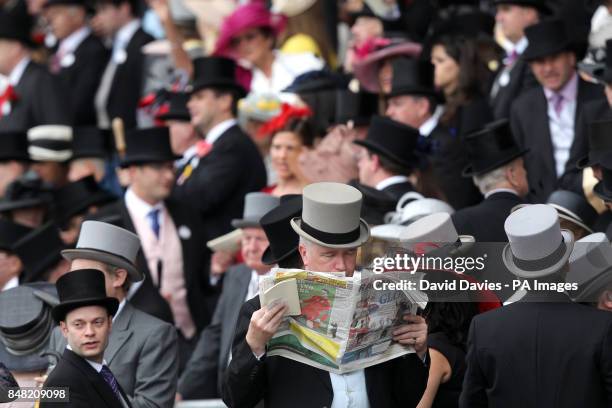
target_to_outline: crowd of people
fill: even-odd
[[[438,408],[463,407],[612,407],[612,63],[612,0],[475,0],[0,0],[0,404],[18,387],[68,387],[70,402],[39,400],[39,407],[171,407],[184,400],[221,399],[230,407]],[[337,375],[288,358],[267,355],[267,344],[285,317],[287,304],[261,305],[259,283],[277,267],[341,274],[357,280],[372,267],[370,253],[390,254],[398,248],[422,256],[487,254],[486,269],[477,272],[439,271],[444,279],[503,283],[497,288],[452,301],[426,290],[427,306],[416,314],[405,314],[392,337],[410,353],[360,370]],[[510,283],[516,281],[550,285],[577,284],[573,291],[515,289]]]

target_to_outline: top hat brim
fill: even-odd
[[[430,88],[415,86],[409,87],[398,87],[394,89],[392,88],[391,92],[385,94],[385,98],[389,99],[394,97],[406,95],[414,95],[433,98],[440,104],[445,103],[445,98],[442,93]]]
[[[531,2],[523,0],[495,0],[493,5],[506,4],[512,4],[532,7],[536,9],[543,14],[548,15],[552,14],[552,11],[548,5],[543,2],[541,3],[535,4]]]
[[[589,155],[586,155],[578,159],[576,163],[576,167],[580,170],[582,170],[586,168],[591,167],[596,164],[598,164],[591,160],[590,159]]]
[[[136,282],[143,281],[145,277],[143,273],[139,272],[135,265],[126,259],[117,255],[95,249],[78,248],[76,249],[68,249],[61,251],[61,255],[68,261],[72,261],[76,259],[84,259],[96,261],[123,269],[127,271],[131,281]]]
[[[608,67],[602,64],[592,69],[591,74],[595,79],[601,83],[605,84],[609,84],[612,83],[612,67]]]
[[[46,370],[49,365],[49,360],[46,356],[42,357],[38,354],[42,351],[44,351],[44,346],[42,349],[31,351],[33,352],[23,355],[15,355],[6,350],[6,346],[0,340],[0,360],[10,372],[31,372],[35,371]]]
[[[67,208],[65,214],[60,214],[60,223],[65,223],[69,221],[73,216],[86,212],[89,207],[94,205],[101,206],[114,201],[118,198],[112,194],[102,190],[95,193],[88,195],[85,199],[81,201],[72,208]]]
[[[357,248],[367,242],[370,236],[370,230],[368,225],[364,220],[360,218],[359,225],[359,237],[354,241],[343,244],[332,244],[324,242],[314,237],[303,230],[301,226],[302,221],[300,217],[296,217],[289,222],[294,231],[300,236],[318,245],[325,247],[338,249],[349,248]]]
[[[502,259],[504,264],[509,271],[516,276],[523,278],[541,278],[556,273],[567,263],[572,251],[574,243],[574,238],[572,233],[568,230],[562,229],[561,231],[563,242],[562,244],[565,246],[564,252],[560,259],[552,265],[536,271],[528,271],[520,268],[515,263],[510,242],[505,246],[502,252]]]
[[[150,155],[145,154],[141,155],[127,155],[120,161],[119,166],[123,168],[133,165],[143,165],[149,163],[172,162],[182,158],[182,156],[171,154],[173,155]]]
[[[376,154],[379,154],[383,156],[397,164],[407,169],[413,169],[418,167],[419,163],[419,156],[415,152],[411,152],[411,154],[407,155],[403,158],[395,154],[395,153],[365,139],[366,140],[356,140],[352,143],[361,146],[367,149]]]
[[[233,90],[237,93],[239,98],[245,97],[247,93],[245,89],[238,83],[229,79],[225,80],[220,79],[218,80],[211,79],[209,80],[196,80],[192,85],[191,94],[207,88],[228,88]]]
[[[600,181],[594,186],[593,191],[598,197],[607,202],[611,202],[612,200],[612,191],[607,190],[604,186],[603,181]]]
[[[574,51],[570,41],[562,41],[557,43],[550,47],[527,47],[527,48],[522,55],[522,57],[525,61],[530,62],[539,59],[558,54],[565,51]]]
[[[157,120],[165,121],[172,120],[184,122],[190,122],[191,118],[192,117],[188,114],[173,111],[169,111],[165,113],[157,116],[156,117]]]
[[[527,149],[523,149],[519,151],[495,162],[486,167],[482,169],[476,170],[474,169],[472,164],[467,165],[462,172],[462,177],[471,177],[481,175],[496,169],[504,165],[509,163],[515,159],[523,156],[530,151]]]
[[[298,251],[298,247],[293,248],[285,253],[275,257],[269,245],[264,252],[261,259],[263,264],[268,265],[274,265],[294,254]]]
[[[576,218],[561,212],[562,210],[556,207],[552,204],[547,204],[555,207],[558,211],[558,217],[561,219],[572,223],[588,232],[588,234],[590,234],[594,233],[594,231],[580,220]]]
[[[231,224],[234,228],[238,229],[249,228],[261,228],[260,224],[259,219],[251,218],[246,218],[244,219],[232,219]]]
[[[40,206],[45,204],[45,200],[41,198],[30,198],[28,199],[18,200],[12,201],[8,201],[0,203],[0,212],[10,211],[19,209],[35,207]]]
[[[600,291],[606,288],[612,281],[612,272],[608,269],[598,274],[598,275],[582,285],[579,286],[578,293],[574,296],[573,300],[580,302],[592,302],[596,301]]]
[[[112,316],[116,314],[119,304],[118,298],[106,297],[104,298],[96,298],[80,299],[73,301],[62,302],[54,307],[51,312],[54,319],[57,323],[65,319],[67,313],[78,308],[88,306],[101,306],[107,309],[108,313]]]

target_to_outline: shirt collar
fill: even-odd
[[[86,358],[82,357],[90,366],[96,370],[96,372],[100,373],[103,366],[107,365],[107,364],[106,360],[103,360],[103,362],[101,364],[93,361]],[[69,350],[74,352],[70,345],[69,344],[65,346]]]
[[[228,119],[220,123],[215,126],[207,133],[206,137],[206,141],[211,144],[214,144],[217,139],[226,131],[231,127],[237,124],[236,119],[232,118],[233,119]]]
[[[528,41],[526,37],[524,35],[514,46],[513,51],[515,51],[518,55],[522,55],[528,45]],[[512,52],[511,50],[509,54],[513,53]]]
[[[60,42],[58,49],[58,53],[60,51],[65,55],[76,52],[75,51],[86,37],[91,33],[91,28],[84,26],[71,34]]]
[[[128,189],[125,194],[125,202],[126,206],[130,209],[130,211],[142,218],[146,218],[150,212],[154,209],[163,209],[163,202],[158,203],[153,206],[143,200],[135,194],[131,188]]]
[[[118,58],[116,54],[126,49],[135,32],[139,29],[141,25],[139,21],[135,19],[126,24],[117,32],[113,46],[113,59],[115,60]]]
[[[405,176],[401,175],[396,175],[387,178],[383,180],[376,184],[375,188],[380,191],[394,184],[397,184],[409,181],[409,178]]]
[[[112,320],[113,322],[114,323],[118,317],[124,307],[126,303],[126,299],[125,298],[119,303],[118,308]]]
[[[0,289],[0,293],[1,291],[5,291],[19,286],[19,281],[18,277],[13,277]]]
[[[195,144],[194,144],[185,151],[180,159],[175,160],[175,167],[180,168],[185,165],[195,156],[197,152],[197,148]]]
[[[549,100],[557,94],[561,94],[566,102],[569,101],[575,101],[577,96],[578,86],[578,76],[575,71],[570,79],[560,91],[556,92],[545,87],[544,90],[547,100]]]
[[[439,120],[442,115],[444,111],[444,107],[442,105],[438,105],[435,110],[432,116],[419,127],[419,133],[424,137],[429,136],[434,129],[435,129],[439,122]]]
[[[18,84],[26,68],[30,61],[30,57],[23,57],[18,64],[14,67],[9,76],[9,82],[14,88]]]
[[[494,194],[502,192],[505,192],[514,194],[518,196],[518,194],[515,190],[507,188],[497,188],[499,189],[495,189],[488,191],[489,192],[485,193],[484,198],[486,199],[493,195]]]

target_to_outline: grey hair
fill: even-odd
[[[302,245],[308,249],[312,247],[314,244],[313,242],[306,238],[302,236],[299,236],[299,245]]]
[[[506,169],[511,165],[509,164],[503,166],[481,175],[477,175],[473,176],[473,182],[483,195],[492,190],[499,187],[500,184],[506,182]]]

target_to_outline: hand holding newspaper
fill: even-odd
[[[423,299],[418,293],[393,290],[375,290],[373,284],[375,280],[398,280],[398,274],[371,274],[349,278],[341,274],[313,272],[295,269],[275,269],[271,275],[264,278],[260,283],[261,305],[266,306],[281,301],[288,305],[288,311],[276,333],[268,343],[267,352],[268,356],[281,356],[334,373],[344,373],[368,367],[413,352],[414,348],[393,342],[393,331],[403,323],[402,318],[405,313],[415,314],[419,306],[424,307]]]

